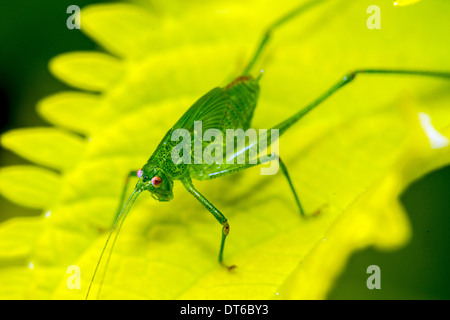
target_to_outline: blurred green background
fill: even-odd
[[[399,250],[391,252],[382,252],[371,249],[358,252],[352,256],[345,271],[336,282],[334,288],[329,295],[329,299],[450,299],[450,275],[448,271],[450,266],[450,243],[448,233],[450,229],[450,166],[430,174],[413,184],[406,190],[401,198],[411,220],[413,231],[413,238],[407,246]],[[19,3],[2,1],[0,13],[0,76],[1,132],[20,127],[49,125],[36,115],[35,103],[43,97],[68,88],[49,74],[47,66],[50,59],[58,54],[69,51],[98,49],[96,44],[78,30],[70,30],[66,28],[66,10],[69,5],[75,4],[81,7],[94,2],[85,0],[76,2],[59,0],[29,1]],[[42,212],[17,206],[0,197],[0,223],[13,216],[36,215]],[[378,265],[381,269],[381,290],[369,290],[366,286],[367,277],[366,270],[369,265]],[[26,163],[26,161],[4,149],[0,149],[0,166]],[[94,1],[99,3],[108,1]]]

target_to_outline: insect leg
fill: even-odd
[[[312,0],[297,7],[286,14],[270,25],[267,29],[265,33],[249,63],[244,70],[243,75],[248,75],[254,65],[261,54],[263,49],[267,44],[270,38],[273,31],[287,22],[313,7],[327,0]]]
[[[365,69],[354,71],[346,75],[334,85],[318,98],[294,115],[281,123],[274,127],[279,130],[279,137],[282,134],[296,122],[313,109],[328,98],[333,94],[355,79],[357,75],[362,74],[396,75],[403,75],[424,76],[448,79],[450,79],[450,73],[448,72],[427,71],[413,70],[397,70],[375,69]]]
[[[287,180],[292,191],[298,206],[300,213],[302,217],[305,217],[305,215],[304,211],[294,187],[289,175],[286,167],[284,163],[279,156],[277,156],[278,158],[279,164],[283,173],[285,176]]]
[[[205,206],[207,210],[211,213],[222,226],[222,235],[218,261],[222,265],[226,267],[231,270],[236,266],[228,266],[223,263],[223,255],[225,240],[229,232],[230,227],[224,215],[209,201],[194,187],[191,180],[185,180],[181,181],[190,194],[191,193],[202,205]]]
[[[289,175],[286,167],[284,163],[278,155],[271,153],[270,157],[266,156],[257,158],[257,163],[253,164],[241,164],[236,165],[231,168],[219,171],[220,172],[210,173],[209,175],[210,179],[213,179],[231,174],[256,166],[260,164],[266,163],[273,160],[278,160],[281,170],[286,178],[292,191],[298,207],[301,215],[303,218],[305,215],[303,208],[294,187]]]

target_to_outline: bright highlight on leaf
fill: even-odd
[[[221,228],[199,203],[176,182],[174,189],[174,200],[166,203],[154,201],[149,194],[141,194],[124,224],[112,255],[100,298],[159,299],[324,299],[353,252],[372,246],[385,250],[393,250],[407,243],[411,236],[409,221],[397,198],[408,184],[427,173],[450,163],[450,153],[446,137],[450,136],[449,82],[441,79],[360,75],[356,80],[307,116],[280,138],[280,152],[307,213],[322,212],[316,218],[301,220],[288,185],[281,175],[261,176],[258,169],[196,185],[227,217],[231,227],[224,255],[225,262],[239,266],[230,273],[216,262]],[[4,197],[18,204],[42,210],[42,217],[12,219],[0,225],[0,257],[5,267],[0,269],[0,298],[84,299],[89,282],[115,216],[125,178],[130,171],[141,168],[166,132],[195,101],[212,88],[225,85],[242,71],[267,26],[295,6],[291,1],[226,1],[155,1],[148,7],[124,3],[93,5],[82,9],[82,30],[107,52],[73,52],[54,57],[49,67],[56,77],[75,89],[50,95],[38,103],[38,113],[56,127],[16,129],[2,135],[3,146],[37,165],[4,167],[0,172],[0,191]],[[365,13],[355,1],[339,8],[328,3],[291,22],[272,35],[273,40],[255,67],[255,77],[263,69],[260,98],[252,125],[256,128],[270,128],[316,98],[349,71],[366,68],[450,70],[449,43],[442,41],[443,26],[447,26],[450,1],[441,1],[439,7],[425,0],[417,11],[413,5],[404,17],[393,7],[383,9],[383,33],[371,32],[363,22]],[[68,289],[66,269],[72,265],[80,267],[81,289]],[[418,117],[416,108],[427,115]],[[94,293],[98,288],[98,281],[93,284]]]
[[[419,119],[420,123],[430,142],[431,148],[436,149],[447,147],[449,143],[449,139],[441,134],[441,133],[434,128],[431,121],[431,117],[425,113],[421,112],[420,114],[419,112]]]
[[[405,6],[417,3],[418,2],[422,0],[395,0],[393,3],[394,6]]]

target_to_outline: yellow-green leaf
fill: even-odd
[[[149,50],[154,46],[159,45],[154,41],[154,36],[158,34],[158,30],[154,27],[157,22],[156,17],[148,11],[144,11],[139,8],[125,4],[117,3],[119,4],[109,4],[97,6],[91,6],[83,10],[83,31],[91,35],[91,37],[111,52],[122,57],[139,57],[146,54],[145,50]]]
[[[64,170],[73,167],[78,161],[84,152],[85,143],[83,139],[75,135],[56,128],[39,127],[37,128],[27,128],[11,130],[1,136],[1,143],[4,148],[8,149],[33,162],[53,168]]]
[[[38,103],[37,108],[40,115],[53,124],[67,128],[81,133],[88,134],[96,128],[95,112],[98,107],[101,100],[99,96],[91,94],[73,91],[69,92],[60,92],[44,98]]]
[[[0,169],[0,191],[3,196],[14,202],[27,207],[43,209],[48,207],[57,200],[61,184],[60,176],[54,172],[37,166],[28,166],[23,165],[17,166],[4,167]]]
[[[120,60],[110,55],[97,52],[74,52],[72,53],[64,53],[52,59],[49,66],[51,72],[58,78],[68,84],[77,88],[95,91],[102,91],[113,85],[120,80],[123,75],[123,67]],[[95,74],[91,71],[95,69]]]
[[[34,242],[41,231],[42,225],[42,217],[37,218],[13,218],[0,225],[0,261],[16,259],[30,256]]]
[[[11,267],[0,268],[0,288],[2,288],[2,294],[4,298],[12,300],[17,299],[23,299],[30,298],[23,289],[24,287],[28,286],[30,277],[32,276],[32,270],[26,267],[11,266]]]

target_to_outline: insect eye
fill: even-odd
[[[159,187],[161,185],[162,179],[158,176],[154,176],[151,181],[153,186],[155,187]]]
[[[142,177],[143,173],[142,168],[138,170],[137,173],[137,177],[140,178]]]

